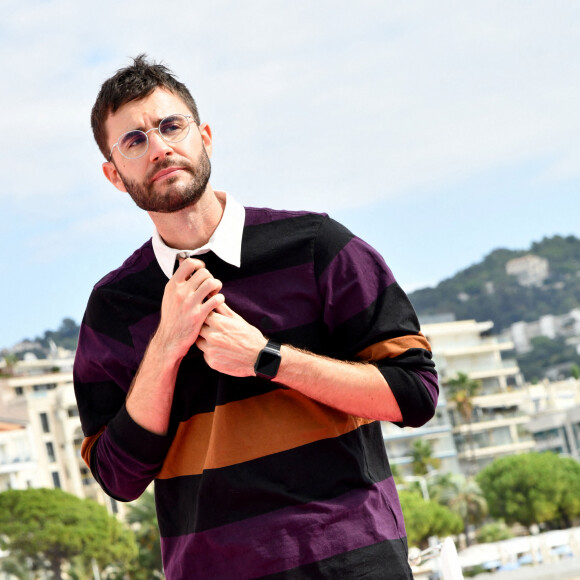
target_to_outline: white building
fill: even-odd
[[[570,378],[565,380],[555,382],[545,381],[539,384],[528,386],[530,404],[533,408],[530,421],[527,427],[534,437],[536,444],[536,450],[541,452],[549,451],[571,457],[580,462],[580,380]]]
[[[547,259],[532,254],[528,254],[519,258],[515,258],[506,262],[506,273],[517,277],[519,284],[523,286],[541,286],[543,282],[549,275],[549,263]]]
[[[10,489],[23,489],[34,486],[38,466],[33,455],[33,439],[31,430],[26,422],[3,418],[0,421],[0,492]]]
[[[580,338],[580,309],[576,308],[563,315],[545,315],[534,321],[528,322],[520,321],[512,324],[507,332],[505,330],[503,335],[509,335],[518,353],[525,353],[532,349],[531,340],[536,337],[543,336],[553,339],[557,337],[565,337],[569,342],[573,342],[575,338]]]
[[[450,421],[460,467],[466,473],[477,471],[498,457],[530,450],[534,447],[534,441],[526,429],[529,419],[525,403],[526,397],[523,381],[516,360],[503,360],[502,353],[513,349],[513,343],[499,340],[490,334],[494,322],[478,322],[474,320],[466,320],[432,324],[423,324],[422,330],[430,342],[444,392],[446,382],[464,372],[470,379],[479,381],[481,387],[479,393],[473,399],[473,410],[471,423],[465,423],[453,401],[448,403]]]
[[[24,428],[20,445],[17,441],[5,442],[6,457],[11,456],[8,449],[21,449],[20,453],[25,455],[22,441],[27,437],[31,448],[30,458],[25,469],[12,473],[10,483],[5,485],[16,488],[37,487],[60,488],[81,498],[91,498],[105,505],[115,514],[118,509],[117,502],[107,497],[93,478],[80,455],[80,449],[84,436],[82,431],[74,393],[72,374],[70,370],[63,371],[58,369],[72,369],[72,354],[68,359],[20,361],[16,366],[14,376],[0,378],[0,417]],[[9,436],[5,433],[1,437],[18,439],[16,433]],[[14,468],[18,467],[17,462],[11,462]],[[35,466],[31,472],[30,465]]]

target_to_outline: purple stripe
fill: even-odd
[[[379,542],[406,537],[403,518],[393,478],[389,478],[368,488],[356,490],[329,501],[311,503],[296,507],[287,508],[206,531],[182,536],[162,539],[163,553],[167,580],[175,580],[184,578],[247,579],[280,572],[325,559],[345,552],[375,544]]]
[[[120,267],[112,271],[108,274],[95,285],[95,288],[109,284],[115,281],[120,280],[127,276],[141,271],[147,267],[155,258],[151,239],[146,242],[130,256],[128,257]]]
[[[437,405],[439,393],[437,375],[433,372],[418,370],[413,370],[418,375],[428,392],[435,406]]]
[[[99,439],[96,447],[98,470],[99,476],[109,492],[118,498],[130,501],[138,498],[145,490],[159,471],[160,463],[151,464],[142,462],[127,453],[112,441],[107,428]],[[95,453],[94,447],[91,453]]]
[[[395,282],[395,278],[380,254],[365,242],[359,238],[354,237],[333,260],[320,278],[320,283],[326,298],[327,311],[333,313],[334,318],[327,321],[332,332],[336,326],[367,308],[389,286]],[[340,308],[335,307],[340,304]]]
[[[82,324],[80,332],[79,341],[82,345],[82,352],[89,355],[76,357],[74,369],[76,380],[83,382],[95,382],[112,380],[127,391],[133,379],[133,373],[126,363],[134,358],[134,352],[132,348],[101,333],[94,330],[86,325]]]
[[[134,350],[133,358],[136,363],[136,367],[139,366],[140,362],[143,358],[146,350],[153,335],[157,329],[160,319],[160,311],[159,311],[144,317],[134,324],[129,328],[133,342]]]
[[[313,322],[318,318],[321,308],[318,292],[316,287],[312,263],[297,266],[262,274],[236,281],[228,282],[223,289],[223,293],[232,309],[240,314],[251,324],[266,331],[278,331]],[[266,313],[268,317],[267,328],[264,328],[264,320]]]
[[[267,208],[261,208],[245,207],[246,213],[245,226],[253,226],[285,219],[290,219],[308,215],[327,215],[325,214],[318,214],[314,212],[302,211],[274,210]]]

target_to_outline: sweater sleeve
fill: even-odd
[[[334,350],[341,359],[372,361],[379,369],[392,390],[401,411],[403,419],[399,426],[421,426],[434,415],[438,397],[438,383],[429,343],[421,332],[416,314],[405,292],[401,289],[381,255],[369,245],[327,216],[322,223],[315,244],[315,272],[325,305],[324,316]]]
[[[114,306],[114,299],[101,289],[96,288],[90,297],[81,327],[73,372],[75,392],[82,426],[85,437],[81,451],[84,460],[97,481],[108,495],[120,501],[130,501],[139,497],[160,470],[172,440],[171,436],[159,436],[144,429],[132,420],[125,408],[125,399],[138,366],[138,355],[130,341],[120,340],[121,334],[115,334],[113,327],[120,324],[121,316]],[[108,318],[108,323],[103,325],[103,317]]]

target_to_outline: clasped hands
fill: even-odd
[[[194,258],[180,260],[180,265],[166,286],[161,309],[161,318],[157,334],[164,343],[167,349],[178,357],[183,357],[194,342],[203,353],[205,361],[214,370],[232,376],[242,377],[254,375],[254,364],[259,353],[268,341],[261,332],[232,310],[225,302],[225,297],[220,292],[223,284],[213,277],[201,260]]]

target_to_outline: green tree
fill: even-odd
[[[432,536],[442,537],[459,533],[461,532],[463,525],[461,518],[444,506],[432,501],[425,501],[422,495],[416,492],[402,490],[399,494],[404,517],[409,545],[423,548],[427,546],[428,538]]]
[[[580,356],[573,345],[567,344],[565,338],[559,337],[552,339],[545,336],[539,336],[531,339],[532,350],[517,357],[518,364],[527,381],[538,381],[543,379],[547,370],[553,367],[564,367],[568,366],[569,372],[573,376],[573,366],[580,364]]]
[[[160,534],[158,526],[154,497],[153,493],[147,491],[136,501],[128,504],[127,520],[134,531],[139,551],[137,561],[138,566],[131,574],[133,580],[149,580],[153,578],[163,578],[163,570],[160,545]]]
[[[485,524],[478,529],[477,534],[477,539],[479,543],[490,543],[510,539],[513,535],[502,519]]]
[[[456,377],[448,380],[445,384],[447,388],[448,396],[449,400],[455,402],[460,415],[462,419],[467,425],[467,434],[468,444],[470,451],[470,461],[475,464],[475,454],[472,430],[471,430],[473,410],[473,399],[478,393],[481,387],[480,381],[470,379],[469,375],[463,372],[459,372]]]
[[[535,523],[546,523],[551,527],[568,527],[573,519],[580,514],[580,464],[569,458],[563,458],[551,453],[527,453],[497,459],[481,471],[476,478],[487,500],[491,515],[496,518],[502,518],[510,525],[517,522],[523,525],[529,526]]]
[[[123,567],[136,556],[137,549],[132,532],[121,524],[115,517],[109,515],[104,507],[91,500],[78,498],[59,489],[29,489],[25,490],[10,490],[0,493],[0,548],[8,550],[11,556],[29,564],[32,569],[50,570],[54,580],[61,580],[63,566],[77,557],[88,563],[93,559],[103,568],[112,565]]]
[[[423,476],[440,467],[440,459],[433,457],[433,450],[431,444],[427,441],[420,439],[415,439],[412,445],[411,455],[412,457],[412,472],[416,475]]]
[[[5,353],[3,356],[5,365],[3,371],[0,371],[6,376],[13,376],[15,367],[19,359],[17,355],[10,353]]]
[[[438,500],[456,514],[462,519],[467,543],[469,545],[470,541],[469,532],[469,526],[481,523],[488,513],[488,509],[487,502],[479,485],[473,478],[465,478],[463,475],[455,474],[446,481],[446,487],[442,489],[439,495]]]

